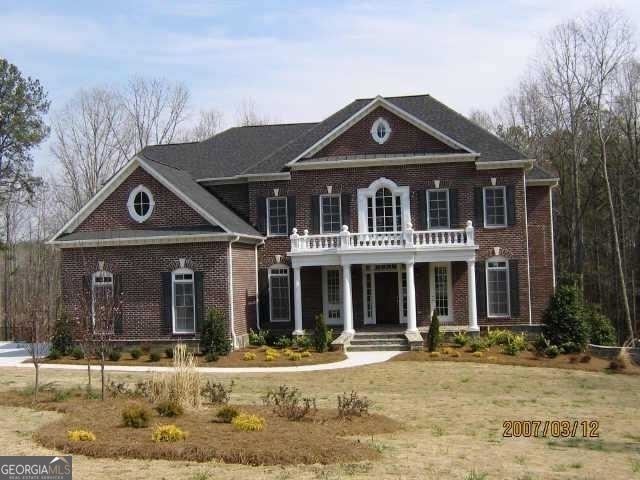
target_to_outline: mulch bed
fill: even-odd
[[[557,368],[598,372],[606,372],[613,373],[610,369],[610,360],[600,358],[584,354],[561,354],[554,358],[549,358],[536,355],[536,351],[525,351],[513,356],[502,353],[502,346],[495,345],[484,352],[482,357],[477,357],[466,347],[449,345],[443,348],[448,349],[449,353],[443,353],[443,349],[440,350],[441,354],[437,357],[432,356],[429,352],[421,351],[406,352],[394,357],[389,361],[441,361],[468,362],[536,367]],[[636,375],[640,375],[640,367],[631,365],[626,368],[615,372]],[[455,356],[452,352],[458,352],[459,356]]]

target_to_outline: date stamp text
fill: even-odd
[[[586,438],[595,438],[599,437],[599,420],[505,420],[503,423],[503,437],[538,437],[571,438],[579,437]]]

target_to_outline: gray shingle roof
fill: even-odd
[[[529,180],[548,180],[557,179],[559,175],[555,175],[547,171],[538,165],[534,165],[532,169],[526,173],[526,178]]]
[[[374,99],[357,99],[319,123],[273,125],[232,128],[202,142],[147,147],[141,153],[147,158],[188,171],[195,178],[216,178],[250,174],[261,174],[281,172],[288,163],[353,115]],[[497,137],[435,99],[429,95],[386,97],[385,99],[462,144],[481,154],[480,162],[526,159],[525,155],[514,149]]]

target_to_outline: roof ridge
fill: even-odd
[[[422,97],[430,97],[432,96],[428,93],[424,93],[420,94],[406,95],[393,96],[389,96],[377,95],[380,97],[388,100],[389,99],[407,98]],[[365,97],[363,98],[357,98],[354,100],[373,100],[377,97]]]

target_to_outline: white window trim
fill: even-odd
[[[511,307],[510,300],[511,294],[510,290],[509,261],[505,257],[499,256],[494,256],[486,260],[485,267],[486,303],[487,318],[511,318]],[[507,312],[499,314],[490,314],[489,297],[489,262],[505,262],[506,278],[506,282]]]
[[[323,310],[327,325],[336,325],[340,326],[343,324],[342,305],[342,272],[340,266],[329,266],[325,267],[322,267],[322,283],[323,305]],[[340,317],[337,319],[330,319],[328,314],[331,307],[328,300],[328,270],[338,271],[338,286],[340,293],[340,301],[338,307],[340,311]]]
[[[368,233],[368,218],[367,201],[371,197],[374,202],[376,193],[380,188],[388,188],[392,193],[394,198],[400,195],[401,207],[401,220],[402,224],[399,229],[403,230],[410,221],[410,190],[408,186],[399,186],[393,181],[383,177],[376,180],[367,188],[361,188],[357,190],[358,204],[358,228],[360,233]]]
[[[449,195],[449,188],[439,188],[437,189],[428,189],[426,196],[426,203],[428,224],[427,228],[430,230],[445,230],[451,228],[451,217]],[[430,205],[430,199],[429,194],[432,192],[446,192],[447,217],[447,225],[444,227],[435,227],[435,228],[431,226]]]
[[[271,323],[286,323],[291,321],[291,297],[290,299],[291,291],[290,293],[291,285],[291,275],[289,266],[282,264],[275,264],[269,267],[268,274],[268,280],[269,302],[269,318]],[[289,308],[288,309],[288,317],[285,319],[274,319],[273,315],[272,302],[272,290],[271,286],[272,270],[282,269],[287,271],[287,295]],[[282,274],[273,274],[273,276],[285,276]]]
[[[288,202],[286,196],[275,196],[273,197],[268,197],[266,200],[266,206],[267,228],[267,237],[275,237],[288,236],[289,229],[288,220]],[[286,229],[285,233],[271,233],[271,229],[270,208],[270,200],[280,200],[284,199],[285,205],[285,219]]]
[[[196,304],[195,275],[192,269],[184,268],[179,268],[172,272],[171,288],[172,290],[171,298],[172,304],[172,330],[174,334],[191,334],[196,332]],[[176,316],[175,293],[175,287],[176,283],[192,283],[193,301],[193,329],[178,330],[176,327],[176,322],[177,316]],[[183,280],[176,280],[175,276],[181,274],[192,274],[191,282]]]
[[[91,279],[91,310],[92,326],[95,327],[95,297],[96,277],[110,277],[111,281],[108,283],[101,283],[101,288],[104,288],[105,285],[110,285],[111,289],[111,294],[114,295],[114,277],[112,273],[107,271],[101,270],[93,273]]]
[[[379,144],[383,144],[387,142],[390,137],[391,133],[391,128],[389,123],[384,117],[378,117],[373,123],[370,132],[374,141]],[[382,124],[385,128],[385,133],[381,138],[378,134],[378,126]]]
[[[152,215],[155,205],[154,198],[151,192],[148,188],[143,185],[139,185],[130,192],[127,203],[127,206],[130,217],[138,223],[142,223],[148,219]],[[134,200],[136,196],[140,192],[144,193],[148,196],[149,200],[149,209],[146,215],[139,215],[135,210],[134,204]]]
[[[338,198],[338,206],[339,218],[342,219],[342,215],[341,194],[322,194],[319,198],[320,234],[332,234],[339,233],[340,229],[336,232],[324,232],[323,211],[322,202],[324,198]]]
[[[483,207],[484,227],[489,229],[494,228],[503,228],[507,227],[507,209],[506,186],[488,186],[483,188]],[[487,225],[487,212],[486,191],[489,189],[494,190],[501,189],[503,192],[503,196],[504,202],[503,206],[504,214],[504,224],[497,224]]]
[[[447,267],[447,284],[448,306],[448,316],[438,316],[439,320],[446,323],[452,322],[454,318],[453,304],[452,273],[451,262],[436,262],[430,263],[429,272],[429,283],[430,309],[431,317],[436,308],[435,285],[435,267]]]

